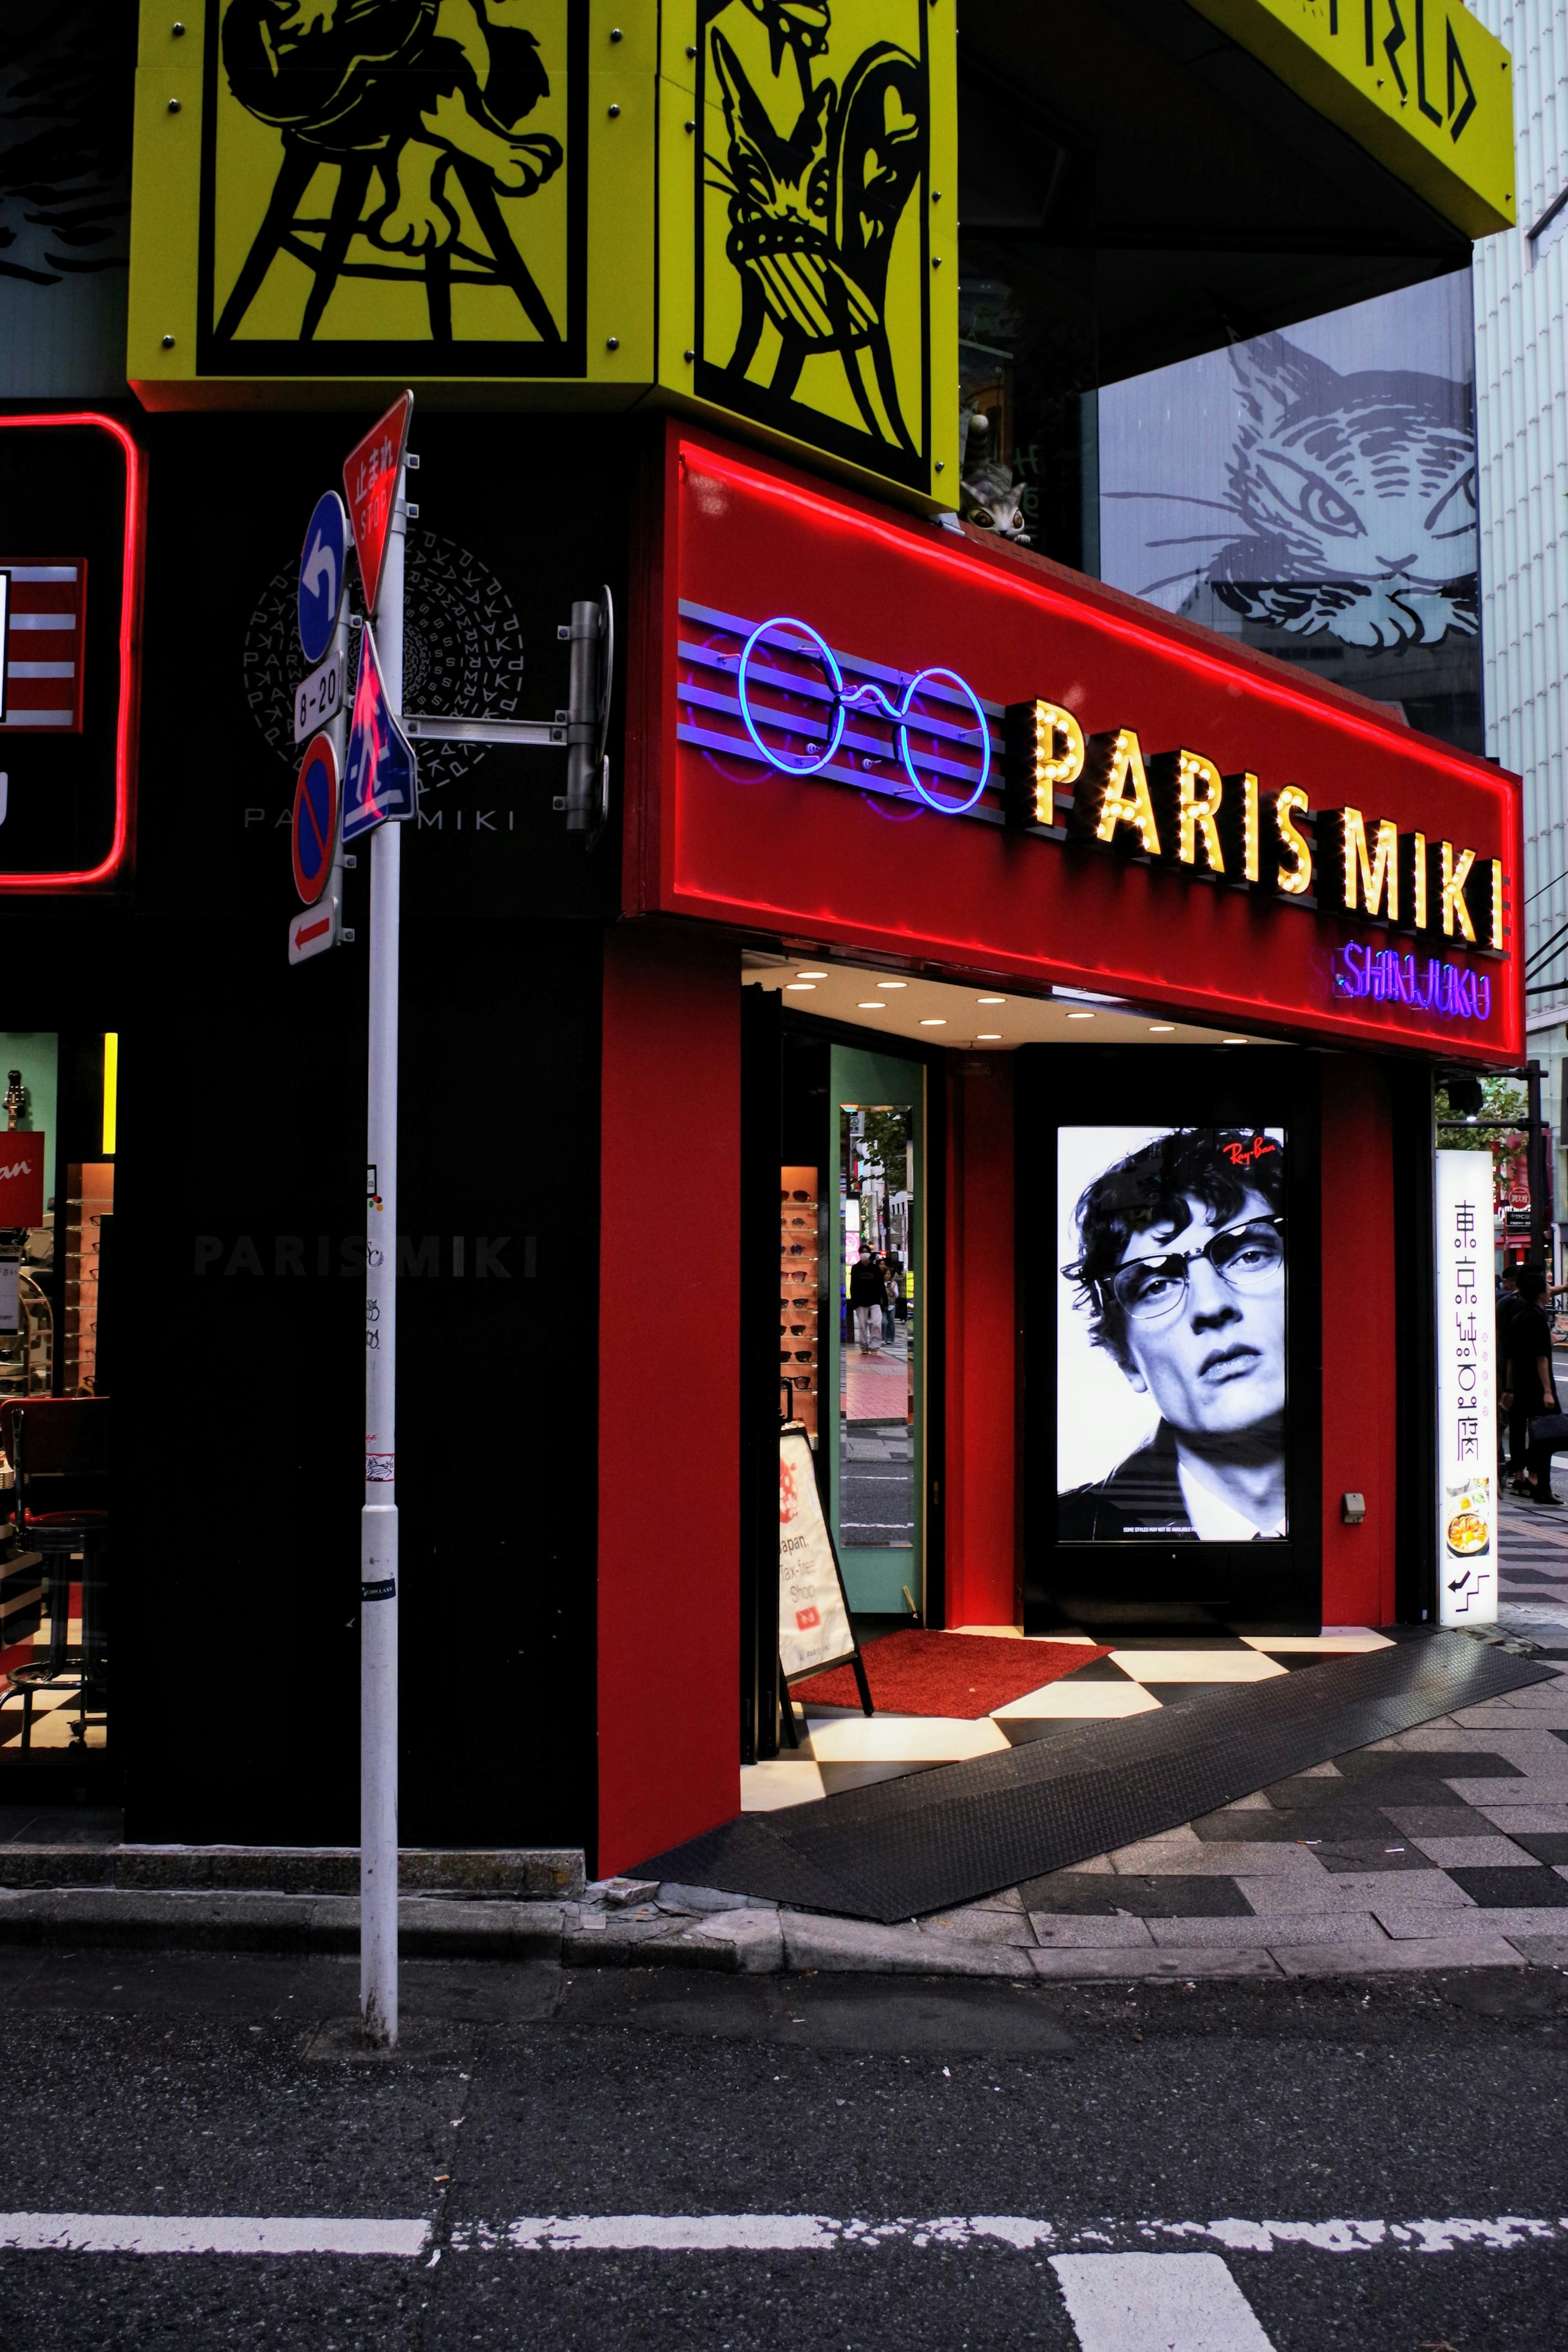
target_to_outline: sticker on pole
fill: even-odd
[[[288,961],[291,966],[310,959],[335,946],[342,936],[340,921],[340,909],[337,894],[333,891],[313,907],[295,916],[290,921],[288,941]]]
[[[301,551],[297,596],[298,628],[300,645],[307,662],[313,666],[323,661],[336,629],[343,595],[348,528],[343,504],[334,490],[320,497],[311,516]]]
[[[339,814],[340,788],[337,758],[330,738],[320,732],[312,739],[300,767],[294,803],[291,842],[294,881],[298,897],[308,908],[318,902],[330,879]]]
[[[406,392],[350,454],[344,467],[344,484],[367,614],[374,618],[396,493],[405,452],[413,401],[413,392]]]
[[[342,838],[347,844],[388,820],[406,820],[415,814],[417,765],[415,754],[389,705],[371,625],[365,624],[344,775]]]

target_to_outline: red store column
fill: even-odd
[[[1393,1150],[1391,1109],[1383,1068],[1370,1055],[1334,1055],[1322,1062],[1322,1614],[1324,1624],[1386,1624],[1395,1615],[1396,1374]],[[1360,1527],[1344,1524],[1342,1498],[1348,1492],[1364,1495],[1367,1517]]]
[[[946,1618],[947,1625],[1013,1625],[1021,1620],[1021,1599],[1016,1585],[1015,1449],[1017,1306],[1016,1288],[1013,1064],[1010,1055],[954,1055],[949,1062],[947,1220],[946,1481]]]
[[[739,1806],[739,975],[734,946],[698,933],[623,923],[605,934],[601,1163],[598,1676],[600,1874],[614,1874],[736,1816]]]

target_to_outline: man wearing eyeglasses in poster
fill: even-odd
[[[1103,1480],[1060,1495],[1059,1538],[1066,1541],[1154,1539],[1235,1543],[1283,1538],[1287,1536],[1284,1146],[1278,1135],[1239,1128],[1173,1129],[1118,1161],[1086,1187],[1075,1210],[1080,1260],[1062,1271],[1077,1286],[1092,1343],[1113,1359],[1133,1391],[1150,1397],[1161,1415],[1154,1433]]]

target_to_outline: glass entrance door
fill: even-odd
[[[833,1524],[852,1608],[856,1613],[924,1616],[924,1291],[923,1237],[925,1070],[920,1063],[833,1045],[831,1052],[829,1219],[821,1423],[827,1446]]]

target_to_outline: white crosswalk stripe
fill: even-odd
[[[1131,2253],[1060,2255],[1050,2258],[1082,2352],[1274,2352],[1274,2348],[1223,2259],[1216,2254]]]

